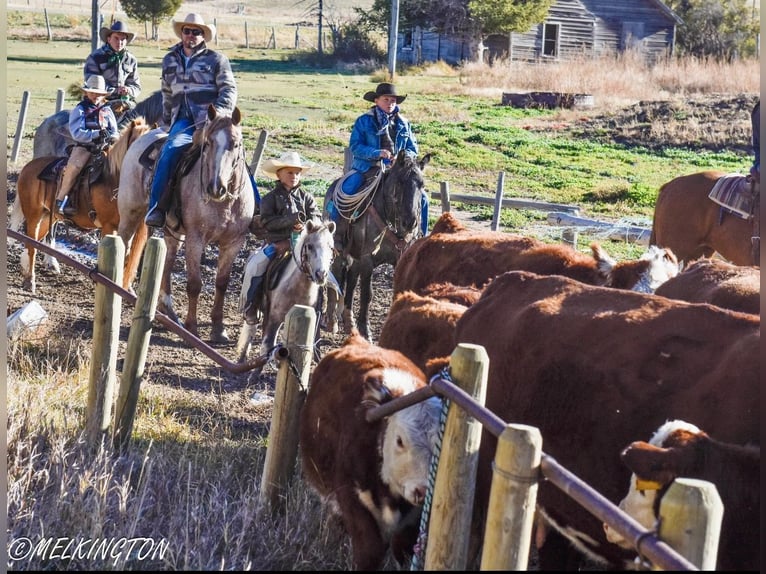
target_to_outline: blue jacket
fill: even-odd
[[[119,134],[116,118],[112,110],[108,105],[96,106],[88,98],[84,98],[70,111],[69,122],[69,128],[71,136],[78,144],[86,146],[99,140],[102,130],[106,130],[108,138],[116,138]]]
[[[375,105],[366,112],[357,118],[353,126],[350,138],[349,146],[353,155],[352,169],[363,172],[377,165],[380,160],[381,145],[378,133],[379,129],[375,115]],[[393,156],[405,149],[407,154],[416,157],[418,153],[418,147],[410,125],[409,121],[400,114],[396,115],[396,136],[394,140]]]

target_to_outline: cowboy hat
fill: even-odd
[[[104,77],[100,75],[92,75],[87,78],[85,84],[80,88],[84,91],[97,94],[106,95],[110,93],[110,90],[107,89]]]
[[[269,159],[264,162],[262,169],[263,173],[272,178],[278,179],[277,172],[280,169],[286,167],[291,167],[298,168],[305,172],[309,170],[311,166],[303,163],[297,152],[286,152],[281,155],[279,159]]]
[[[113,33],[120,33],[126,35],[127,39],[126,43],[130,44],[134,38],[135,34],[128,31],[128,25],[120,21],[115,21],[111,27],[102,27],[100,30],[100,37],[103,43],[107,43],[109,36]]]
[[[397,95],[395,85],[388,83],[380,83],[377,87],[375,91],[369,91],[364,94],[363,98],[368,101],[373,102],[379,97],[384,96],[391,96],[396,97],[397,103],[402,103],[406,99],[406,95],[401,96]]]
[[[197,13],[189,13],[183,21],[174,21],[172,26],[177,37],[183,39],[182,29],[186,26],[196,27],[203,30],[204,40],[207,42],[211,41],[214,36],[216,31],[214,26],[205,24],[201,15]]]

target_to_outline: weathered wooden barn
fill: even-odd
[[[515,61],[558,61],[591,56],[595,57],[635,50],[643,54],[648,62],[653,62],[674,52],[676,26],[682,23],[681,19],[660,0],[555,0],[544,22],[534,25],[528,32],[490,35],[483,42],[466,34],[445,34],[419,28],[400,31],[397,44],[397,61],[412,64],[442,60],[451,64],[481,59],[492,61],[498,58],[508,58]]]

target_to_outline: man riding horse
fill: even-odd
[[[361,191],[379,183],[382,169],[391,165],[399,152],[403,151],[414,159],[418,153],[418,146],[408,120],[401,115],[399,106],[407,96],[397,94],[395,86],[389,83],[380,83],[374,91],[369,91],[364,94],[363,99],[376,104],[355,120],[350,138],[349,147],[353,155],[351,170],[340,182],[342,195],[348,203],[354,203],[353,197]],[[361,215],[352,209],[348,214],[343,206],[330,199],[326,207],[331,218],[338,226],[335,236],[338,253],[344,253],[350,220]],[[421,196],[421,233],[425,237],[428,227],[428,199],[425,191]],[[339,194],[335,193],[336,202]]]

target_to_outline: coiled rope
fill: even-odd
[[[446,398],[442,398],[442,410],[440,416],[438,435],[433,454],[430,463],[428,478],[428,486],[422,510],[418,536],[414,549],[413,556],[410,567],[410,571],[422,571],[424,567],[424,562],[427,540],[428,528],[436,474],[438,466],[445,427],[451,401]],[[447,381],[451,381],[448,366],[430,378],[429,384],[440,378]]]
[[[375,178],[366,186],[360,189],[353,194],[347,194],[342,189],[342,184],[349,176],[355,172],[351,171],[336,184],[333,190],[333,195],[332,199],[341,217],[347,220],[352,221],[360,217],[366,210],[372,202],[374,192],[382,178],[383,170],[379,170]]]

